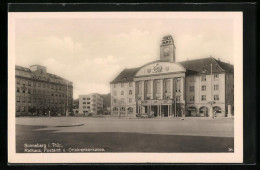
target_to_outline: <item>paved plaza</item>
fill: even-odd
[[[115,118],[106,117],[102,118],[76,117],[45,117],[39,118],[20,117],[16,119],[16,132],[17,152],[24,152],[24,144],[36,144],[59,143],[65,148],[103,148],[103,151],[110,152],[227,152],[233,150],[234,142],[234,122],[233,118],[219,118],[215,119],[209,118],[186,118],[183,120],[179,118],[143,119]]]

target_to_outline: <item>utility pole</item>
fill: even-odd
[[[66,113],[67,118],[68,116],[68,80],[67,82],[67,102]]]

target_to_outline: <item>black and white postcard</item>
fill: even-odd
[[[243,12],[8,12],[8,157],[9,163],[168,163],[243,163]]]

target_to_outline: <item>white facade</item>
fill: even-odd
[[[192,117],[222,117],[231,116],[234,105],[234,79],[233,66],[227,63],[222,62],[211,57],[201,59],[179,62],[175,62],[175,47],[174,42],[171,36],[163,37],[160,54],[160,60],[152,62],[138,68],[128,69],[123,70],[110,84],[111,86],[111,115],[120,116],[128,116],[145,115],[153,117],[189,116]],[[131,114],[127,111],[131,109]]]
[[[135,91],[135,84],[132,80],[131,82],[127,82],[117,83],[111,84],[111,115],[114,116],[135,116],[136,112]]]
[[[79,95],[79,108],[78,115],[83,115],[87,116],[94,115],[102,114],[103,108],[103,101],[102,97],[98,94],[94,93],[86,95]]]

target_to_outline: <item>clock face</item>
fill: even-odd
[[[167,46],[165,49],[164,47],[164,52],[169,52],[169,48]]]

